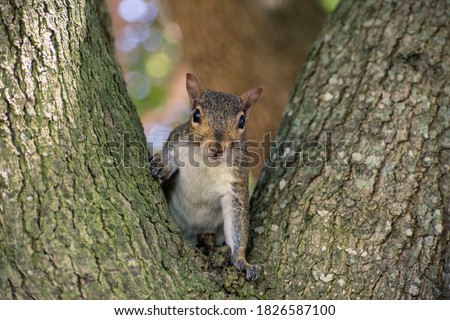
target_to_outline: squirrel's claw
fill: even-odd
[[[256,280],[259,276],[261,269],[258,265],[252,265],[245,261],[245,260],[241,258],[236,260],[233,263],[234,267],[239,271],[244,271],[246,275],[246,279],[249,280]]]
[[[247,264],[249,265],[245,268],[246,276],[247,280],[254,280],[258,279],[260,272],[261,268],[257,265],[253,265]]]
[[[149,162],[149,166],[151,170],[152,176],[153,176],[159,179],[163,180],[167,178],[169,169],[167,165],[163,162],[159,153],[158,153],[151,157],[150,156]]]

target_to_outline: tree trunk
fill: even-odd
[[[333,15],[314,46],[288,106],[277,138],[278,148],[271,158],[270,168],[263,172],[252,201],[253,223],[255,249],[252,253],[267,270],[264,292],[269,296],[286,298],[371,299],[449,298],[450,254],[449,248],[450,166],[449,53],[449,1],[344,1]]]
[[[450,156],[448,24],[448,2],[441,1],[431,5],[426,2],[344,1],[328,24],[312,52],[286,112],[277,141],[295,141],[290,145],[284,144],[283,154],[298,153],[289,164],[296,168],[266,168],[253,198],[253,245],[249,260],[263,265],[264,273],[258,282],[248,282],[231,267],[224,267],[226,254],[223,247],[211,252],[208,258],[183,240],[169,215],[158,183],[149,177],[146,161],[145,138],[108,43],[104,25],[99,23],[96,1],[3,1],[0,6],[0,281],[0,299],[206,298],[449,298],[449,170]],[[306,141],[319,141],[309,144],[310,157],[302,159],[299,154]],[[275,165],[284,159],[277,157],[270,164]]]
[[[135,110],[127,95],[123,80],[108,43],[95,1],[21,1],[1,1],[0,6],[0,95],[0,299],[30,299],[181,298],[222,297],[219,285],[205,276],[204,259],[184,243],[175,225],[169,218],[163,196],[157,182],[149,177],[146,161],[147,152],[144,134]]]

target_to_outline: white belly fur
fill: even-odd
[[[199,233],[215,233],[217,237],[217,243],[220,244],[224,242],[224,214],[222,204],[222,200],[225,196],[229,197],[232,193],[232,187],[234,180],[233,172],[231,167],[226,167],[223,162],[219,167],[195,167],[188,165],[184,168],[180,167],[177,180],[173,187],[169,203],[169,210],[186,238],[196,244],[196,235]]]

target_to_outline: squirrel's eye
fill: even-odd
[[[244,115],[242,115],[239,120],[238,124],[238,128],[240,129],[244,129],[245,125],[245,119]]]
[[[199,123],[201,119],[201,114],[199,109],[196,109],[193,115],[193,122],[195,123]]]

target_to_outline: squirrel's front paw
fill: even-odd
[[[156,153],[154,156],[149,159],[149,165],[152,175],[153,176],[159,179],[164,180],[168,178],[170,173],[169,167],[161,158],[160,154]]]
[[[240,271],[244,271],[246,275],[246,279],[249,280],[256,280],[259,276],[261,269],[258,265],[252,265],[245,261],[245,259],[241,258],[234,261],[233,264],[236,269]]]

